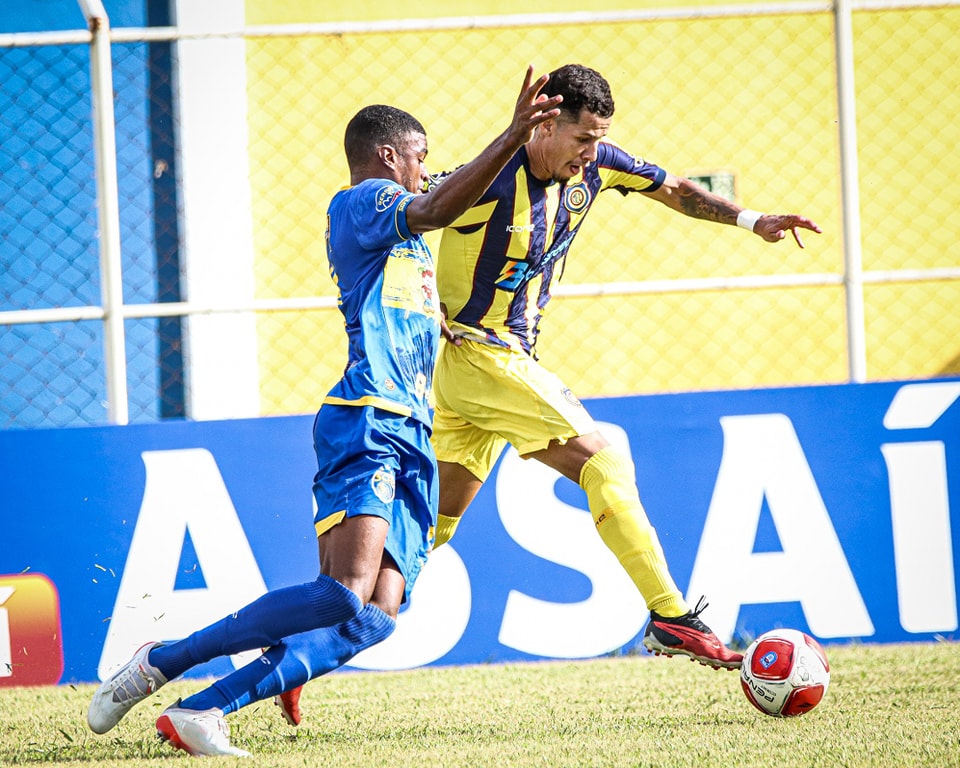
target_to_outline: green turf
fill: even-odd
[[[389,673],[338,673],[309,684],[303,696],[304,723],[296,729],[287,726],[272,703],[262,702],[229,717],[233,743],[254,753],[256,766],[431,768],[447,766],[597,766],[679,768],[760,768],[800,766],[960,767],[960,645],[944,642],[935,644],[827,646],[832,668],[831,688],[817,710],[796,719],[774,719],[756,712],[743,696],[736,673],[713,671],[685,660],[631,656],[585,661],[420,669]],[[171,684],[137,707],[109,734],[97,737],[86,728],[85,713],[93,685],[0,690],[0,764],[134,766],[194,764],[196,760],[157,741],[152,724],[161,710],[175,699],[203,686],[196,680]]]

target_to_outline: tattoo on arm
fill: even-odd
[[[725,199],[715,195],[685,180],[678,189],[680,206],[683,213],[691,217],[726,224],[736,224],[738,209]]]

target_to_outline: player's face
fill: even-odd
[[[586,110],[582,110],[577,121],[573,121],[564,113],[554,120],[549,131],[539,131],[537,138],[541,161],[549,178],[557,182],[564,182],[580,174],[585,167],[596,160],[599,142],[608,133],[612,119],[598,116]]]
[[[418,133],[411,133],[401,147],[397,148],[398,162],[397,170],[398,174],[397,180],[406,190],[416,193],[422,192],[429,178],[425,163],[425,159],[428,152],[426,135]]]

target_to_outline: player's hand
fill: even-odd
[[[753,232],[768,242],[777,242],[785,238],[787,230],[791,232],[799,247],[804,248],[804,244],[798,229],[805,229],[817,233],[821,233],[820,227],[814,222],[808,218],[792,214],[785,215],[773,214],[765,214],[756,222]]]
[[[530,64],[526,72],[522,88],[516,104],[513,120],[508,132],[518,143],[525,144],[531,140],[536,126],[559,115],[560,110],[555,108],[562,100],[562,96],[547,97],[539,93],[550,77],[546,73],[533,82],[533,74],[534,68]]]
[[[447,324],[447,308],[445,304],[441,302],[441,320],[440,324],[442,337],[447,341],[457,346],[462,346],[462,338],[454,334]]]
[[[456,346],[461,346],[463,342],[461,337],[454,334],[454,333],[449,327],[445,319],[441,320],[441,332],[442,336],[446,341],[455,345]]]

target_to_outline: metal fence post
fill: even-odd
[[[835,0],[834,15],[837,71],[838,110],[840,148],[844,269],[848,356],[848,376],[850,383],[866,382],[867,374],[865,334],[864,294],[861,241],[858,156],[854,79],[852,21],[849,0]]]
[[[128,424],[129,413],[126,373],[126,360],[120,237],[113,85],[109,20],[101,0],[78,0],[91,33],[91,74],[98,210],[101,292],[104,315],[104,334],[108,422],[115,424]]]

